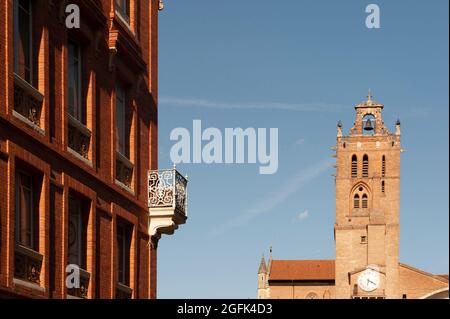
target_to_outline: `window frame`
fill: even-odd
[[[31,85],[34,86],[34,78],[33,74],[34,70],[33,65],[33,2],[30,0],[23,0],[28,2],[29,8],[28,16],[29,32],[28,40],[29,52],[28,64],[29,79],[26,79],[26,70],[24,79],[18,72],[19,66],[19,59],[18,57],[19,53],[18,49],[18,45],[20,41],[20,26],[19,19],[21,7],[20,4],[20,0],[14,0],[13,3],[13,72],[18,76]],[[25,62],[28,59],[24,59]]]
[[[130,226],[121,221],[117,223],[116,235],[117,249],[117,256],[118,260],[117,265],[117,281],[122,284],[129,287],[131,279],[130,277],[131,273],[131,233]]]
[[[76,265],[80,268],[86,270],[87,252],[87,245],[85,245],[84,237],[87,235],[87,225],[85,222],[85,208],[86,206],[84,201],[80,198],[76,196],[69,195],[69,224],[70,222],[71,214],[77,215],[76,217],[77,229],[77,236],[78,246],[76,259],[77,259]],[[71,202],[76,202],[77,204],[76,212],[74,214],[71,210]],[[68,263],[71,263],[70,258],[71,254],[70,247],[70,243],[68,243],[68,253],[67,257],[68,259]],[[87,243],[87,237],[86,240]]]
[[[353,198],[353,208],[356,209],[360,209],[361,207],[360,202],[360,198],[359,194],[355,194]]]
[[[130,155],[130,151],[127,152],[127,140],[126,142],[127,136],[126,132],[127,128],[127,94],[125,88],[120,84],[116,84],[115,99],[115,115],[116,119],[115,123],[116,133],[116,151],[128,159],[129,159]],[[121,116],[119,116],[119,104],[122,108]],[[119,100],[123,102],[120,105]]]
[[[363,209],[367,209],[369,208],[368,195],[365,193],[364,193],[361,198],[361,208]]]
[[[33,250],[36,250],[36,240],[35,236],[37,231],[36,226],[36,221],[35,217],[36,212],[34,184],[34,174],[25,171],[17,168],[15,175],[15,232],[14,239],[15,243]],[[29,229],[26,229],[27,235],[29,238],[29,243],[23,243],[21,237],[22,221],[22,211],[20,198],[21,190],[20,188],[23,187],[22,176],[26,176],[30,181],[30,186],[28,187],[29,195],[29,215],[25,217],[28,218],[28,225]]]
[[[369,176],[369,156],[366,154],[364,154],[362,164],[362,177],[364,178],[368,178]]]
[[[122,20],[131,28],[131,4],[130,0],[115,0],[115,4],[114,2],[115,8],[115,13],[119,15]],[[126,1],[125,8],[121,5],[124,4],[121,2]]]
[[[87,119],[86,117],[87,109],[85,102],[83,99],[83,88],[84,90],[83,81],[83,69],[82,52],[82,48],[80,44],[72,39],[67,40],[68,60],[68,66],[67,75],[68,79],[67,88],[70,92],[71,71],[71,46],[75,47],[77,52],[76,57],[74,55],[74,59],[77,63],[77,75],[76,79],[78,85],[76,95],[78,99],[78,106],[76,107],[70,105],[70,94],[68,91],[68,112],[73,118],[77,120],[84,125],[86,125]],[[72,115],[72,110],[74,111]],[[78,113],[78,116],[75,114]]]
[[[357,178],[358,176],[358,156],[355,154],[353,154],[351,160],[351,177],[353,178]]]

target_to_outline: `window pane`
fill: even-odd
[[[125,254],[124,245],[123,227],[119,226],[118,226],[117,230],[117,234],[118,254],[119,263],[118,266],[118,281],[122,283],[126,282],[125,281],[125,273],[124,266],[125,268],[124,258],[125,260],[124,255]]]
[[[29,83],[32,83],[31,70],[31,5],[29,0],[16,0],[14,4],[14,72]]]
[[[122,155],[127,156],[126,148],[125,129],[125,99],[126,99],[124,91],[120,86],[117,86],[116,91],[116,145],[117,149]]]
[[[368,202],[367,195],[364,194],[362,198],[362,208],[368,208]]]
[[[355,195],[354,198],[354,208],[359,208],[359,195]]]
[[[130,21],[130,17],[129,19],[130,13],[130,8],[129,1],[127,0],[116,0],[116,10],[121,16],[121,17],[125,19],[128,24]]]
[[[68,47],[69,54],[68,55],[68,102],[69,114],[70,114],[81,122],[84,123],[83,117],[84,115],[81,98],[81,71],[80,50],[79,46],[73,42],[69,42]]]
[[[16,210],[15,214],[16,228],[16,242],[22,245],[30,248],[34,248],[33,233],[33,203],[32,199],[33,195],[32,190],[32,180],[31,176],[19,172],[16,177],[16,195],[15,204]]]
[[[122,224],[118,224],[117,229],[117,235],[118,259],[118,281],[125,285],[129,285],[129,278],[130,256],[130,235],[129,230],[126,226]]]
[[[82,211],[82,205],[80,200],[73,198],[69,198],[69,219],[68,232],[69,250],[69,254],[68,258],[69,264],[75,264],[84,269],[83,260],[83,244],[83,234]]]

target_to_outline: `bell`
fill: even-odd
[[[372,124],[372,120],[370,119],[368,119],[365,123],[364,130],[367,131],[372,131],[374,129]]]

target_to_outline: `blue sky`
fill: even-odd
[[[332,147],[335,143],[337,121],[342,120],[346,133],[354,122],[354,105],[365,99],[369,87],[373,90],[375,99],[385,104],[384,121],[392,129],[398,116],[402,122],[402,143],[407,152],[402,153],[400,258],[402,262],[436,273],[449,273],[449,170],[449,101],[448,0],[404,1],[232,0],[165,0],[165,10],[160,13],[159,48],[159,167],[171,167],[170,150],[175,142],[168,139],[172,129],[182,126],[192,131],[192,121],[200,118],[203,127],[279,128],[279,169],[275,175],[259,175],[257,164],[181,164],[178,168],[189,177],[189,220],[171,236],[163,236],[159,244],[158,261],[158,293],[160,298],[256,298],[257,270],[261,254],[273,246],[274,259],[334,259],[333,223],[335,218]],[[370,3],[379,4],[381,11],[381,29],[367,29],[365,7]]]

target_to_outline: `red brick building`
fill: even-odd
[[[80,28],[67,29],[66,22],[68,1],[42,0],[5,0],[0,8],[0,298],[14,297],[55,298],[156,298],[156,247],[161,232],[170,232],[186,219],[183,211],[170,221],[172,228],[157,225],[150,230],[148,171],[157,169],[157,42],[158,10],[162,4],[157,0],[97,0],[69,1],[80,6]],[[66,282],[68,263],[80,266],[80,287],[69,289]]]

